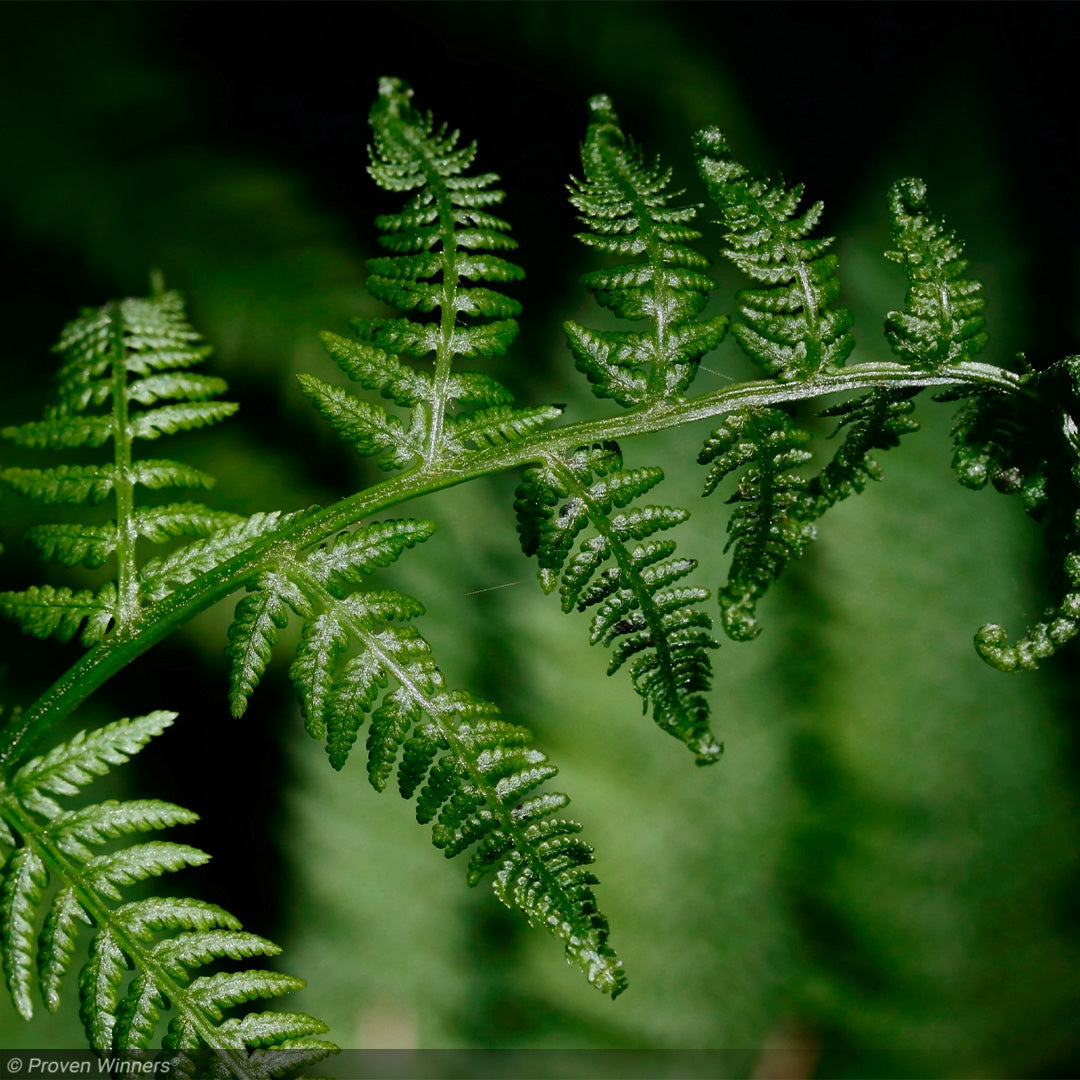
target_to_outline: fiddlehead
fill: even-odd
[[[29,529],[27,539],[47,558],[66,566],[100,567],[113,558],[116,577],[94,590],[73,591],[48,585],[0,594],[0,610],[34,636],[67,641],[80,632],[84,645],[96,644],[112,626],[130,630],[153,589],[154,574],[139,571],[136,547],[139,541],[160,543],[180,537],[205,538],[244,519],[191,502],[137,506],[136,488],[212,487],[213,477],[174,460],[136,458],[136,443],[218,422],[236,411],[234,404],[215,400],[226,388],[224,380],[192,371],[210,353],[186,321],[180,294],[160,291],[148,299],[129,299],[88,311],[67,326],[55,350],[62,356],[56,399],[42,420],[6,428],[0,434],[20,447],[58,451],[111,446],[111,460],[34,469],[10,467],[0,471],[0,483],[43,504],[95,504],[112,498],[116,517],[102,524],[42,524]]]
[[[1047,545],[1060,561],[1061,599],[1014,643],[997,623],[984,625],[975,636],[976,649],[989,664],[1002,670],[1032,670],[1080,632],[1080,475],[1076,463],[1080,453],[1075,416],[1080,412],[1080,360],[1072,356],[1039,373],[1027,368],[1016,392],[1007,393],[996,387],[941,394],[939,400],[961,399],[952,431],[955,450],[952,465],[961,483],[976,490],[990,484],[1002,494],[1020,494],[1025,510],[1043,524]],[[889,192],[895,249],[885,254],[904,267],[909,286],[905,310],[888,314],[885,331],[894,351],[912,366],[947,366],[973,359],[987,343],[981,283],[966,277],[962,243],[928,209],[925,184],[915,178],[898,181]]]
[[[521,438],[560,414],[554,406],[515,410],[509,390],[485,373],[455,370],[455,362],[504,355],[517,334],[518,302],[479,281],[503,285],[523,278],[522,268],[492,252],[515,249],[509,224],[488,210],[502,201],[495,173],[468,174],[477,146],[459,146],[459,133],[436,127],[430,114],[422,115],[411,105],[412,90],[398,79],[380,81],[380,95],[370,115],[374,141],[369,172],[380,186],[391,192],[415,192],[403,212],[378,217],[379,242],[394,254],[368,261],[367,289],[374,297],[412,316],[355,320],[358,342],[325,333],[325,346],[339,366],[366,389],[376,390],[407,412],[404,419],[373,403],[305,374],[300,377],[301,388],[332,427],[363,455],[375,455],[387,470],[422,462],[425,466],[460,451]],[[409,363],[431,356],[433,368],[429,373]]]
[[[0,941],[6,985],[19,1013],[30,1018],[35,968],[42,998],[50,1010],[58,1009],[62,982],[75,958],[80,925],[93,928],[88,958],[79,975],[80,1012],[90,1045],[101,1053],[148,1049],[166,1015],[170,1017],[160,1045],[179,1054],[174,1063],[184,1072],[184,1058],[201,1048],[214,1050],[219,1070],[242,1079],[280,1074],[285,1050],[293,1067],[320,1060],[337,1048],[319,1037],[328,1029],[321,1021],[299,1013],[250,1012],[241,1017],[226,1017],[227,1011],[243,1003],[278,997],[305,985],[299,980],[276,972],[251,969],[192,976],[197,969],[224,960],[243,960],[280,953],[273,943],[244,931],[235,916],[211,904],[186,898],[154,897],[122,902],[122,889],[165,873],[207,862],[208,855],[188,845],[156,840],[129,843],[137,835],[196,821],[195,813],[158,800],[111,801],[70,809],[60,803],[129,758],[171,724],[176,714],[159,712],[80,734],[21,767],[0,786],[0,842],[12,849],[0,871]],[[48,906],[39,928],[39,909]]]
[[[1024,396],[985,392],[967,395],[960,401],[953,429],[954,451],[953,466],[961,483],[976,490],[989,484],[1002,494],[1019,495],[1026,512],[1041,523],[1051,558],[1058,562],[1059,600],[1045,611],[1042,618],[1011,643],[1004,628],[991,622],[976,633],[975,646],[983,659],[1000,670],[1034,670],[1080,632],[1080,467],[1080,442],[1074,417],[1080,413],[1080,358],[1069,357],[1041,373],[1028,371],[1024,379]]]

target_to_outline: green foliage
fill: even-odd
[[[782,409],[744,410],[728,416],[725,425],[711,433],[698,457],[699,463],[711,465],[703,494],[708,495],[735,469],[746,468],[731,502],[738,504],[728,524],[728,548],[735,548],[727,584],[718,592],[724,629],[734,640],[749,640],[761,633],[755,617],[756,602],[792,559],[797,558],[816,535],[813,523],[819,507],[805,478],[793,471],[812,456],[803,447],[810,435],[794,426]]]
[[[585,245],[604,253],[635,260],[586,274],[582,281],[599,303],[621,318],[648,321],[646,331],[592,331],[570,320],[563,325],[578,370],[587,376],[597,396],[610,398],[627,407],[666,400],[689,389],[702,356],[720,344],[729,322],[725,315],[699,323],[693,318],[702,310],[715,283],[702,272],[711,264],[690,245],[702,235],[690,225],[699,207],[672,207],[667,204],[681,192],[667,192],[672,172],[659,165],[646,166],[641,150],[624,135],[609,98],[600,94],[589,101],[591,120],[581,154],[584,178],[570,185],[570,197],[589,232],[576,234]]]
[[[232,1075],[247,1077],[275,1075],[282,1062],[266,1056],[266,1048],[289,1050],[296,1065],[317,1061],[337,1049],[319,1036],[328,1029],[319,1021],[303,1014],[263,1012],[228,1018],[225,1012],[245,1002],[275,998],[304,986],[300,980],[270,971],[239,970],[192,976],[197,969],[225,960],[240,961],[279,953],[275,944],[242,930],[239,920],[219,907],[187,898],[159,897],[123,901],[123,889],[166,873],[205,863],[210,856],[188,845],[156,840],[131,843],[132,836],[197,821],[193,812],[159,800],[108,801],[69,809],[61,802],[127,760],[174,721],[175,713],[158,712],[79,734],[16,770],[0,788],[1,840],[12,849],[0,871],[0,936],[6,985],[21,1015],[30,1018],[35,968],[42,998],[50,1011],[59,1008],[61,984],[76,956],[80,926],[90,926],[93,936],[79,978],[80,1013],[90,1046],[102,1053],[148,1049],[166,1014],[170,1016],[161,1047],[184,1054],[204,1048],[223,1051],[222,1062]]]
[[[0,482],[26,497],[45,504],[96,504],[113,495],[116,519],[100,524],[41,524],[29,530],[26,538],[44,557],[65,566],[99,567],[114,558],[117,576],[94,591],[45,586],[0,594],[0,610],[34,636],[67,641],[80,632],[85,646],[99,642],[112,626],[129,630],[159,582],[155,567],[138,570],[135,547],[140,539],[157,545],[181,537],[203,538],[240,522],[239,517],[190,502],[135,506],[135,488],[212,487],[213,477],[181,463],[163,459],[135,459],[135,443],[213,424],[235,413],[235,404],[213,400],[227,389],[223,380],[191,371],[211,352],[187,322],[179,293],[162,291],[159,282],[154,297],[130,299],[88,310],[66,327],[55,349],[61,356],[56,399],[40,421],[4,428],[0,434],[15,445],[37,450],[74,450],[112,445],[112,461],[34,469],[16,468],[0,470]]]
[[[519,910],[530,924],[546,928],[564,942],[568,960],[582,968],[590,982],[614,997],[626,986],[621,963],[607,943],[608,926],[593,897],[592,849],[576,838],[579,824],[549,816],[569,802],[561,792],[525,797],[557,772],[542,752],[531,748],[528,730],[498,720],[495,706],[470,694],[449,690],[424,638],[410,622],[425,611],[414,598],[394,590],[360,588],[369,576],[430,536],[436,527],[428,521],[399,520],[376,523],[340,534],[293,559],[280,558],[253,580],[250,592],[239,602],[226,649],[231,668],[233,714],[239,719],[265,669],[273,646],[293,612],[305,622],[290,673],[302,702],[308,733],[324,740],[332,767],[342,770],[365,719],[370,722],[367,744],[369,781],[382,792],[401,754],[397,783],[404,799],[417,795],[417,819],[422,825],[434,821],[432,840],[449,858],[473,848],[466,877],[472,886],[491,873],[494,892],[506,906]]]
[[[404,421],[381,406],[303,374],[300,386],[329,424],[361,454],[377,456],[386,470],[421,462],[428,464],[461,451],[520,439],[559,415],[558,408],[513,409],[510,391],[485,373],[455,370],[455,361],[503,356],[517,335],[520,304],[497,289],[473,282],[511,283],[524,277],[520,266],[490,252],[516,249],[508,223],[488,210],[504,200],[494,173],[469,174],[477,145],[458,146],[459,134],[435,127],[431,114],[422,115],[409,104],[413,92],[398,79],[384,78],[370,118],[374,136],[369,173],[387,192],[414,193],[402,212],[377,217],[380,243],[394,254],[368,260],[367,291],[393,308],[434,318],[369,318],[354,320],[359,342],[325,333],[324,344],[342,370],[368,390],[376,390],[409,413]],[[410,364],[432,355],[431,374]]]
[[[164,712],[85,733],[29,761],[39,742],[106,681],[193,616],[240,592],[226,644],[232,718],[241,721],[291,622],[297,621],[289,670],[310,736],[323,742],[332,768],[343,772],[365,725],[368,782],[381,792],[393,781],[447,858],[468,852],[467,883],[489,878],[498,900],[556,938],[590,985],[615,998],[627,984],[594,891],[593,851],[563,812],[569,797],[544,787],[557,771],[525,726],[505,719],[490,697],[455,688],[418,626],[425,606],[390,580],[402,555],[434,535],[435,521],[394,515],[405,503],[481,478],[520,469],[515,508],[523,553],[537,558],[543,591],[559,591],[562,609],[591,613],[590,641],[610,647],[609,675],[625,666],[645,711],[707,764],[723,749],[709,727],[713,640],[707,590],[691,583],[698,561],[678,555],[669,531],[690,517],[684,508],[643,502],[665,477],[658,466],[623,467],[625,440],[706,420],[714,427],[697,459],[708,468],[705,495],[732,481],[728,581],[717,591],[723,628],[735,641],[758,636],[758,601],[808,548],[826,511],[882,476],[875,456],[914,431],[914,396],[928,386],[961,403],[953,434],[961,482],[1021,494],[1062,570],[1061,601],[1015,644],[993,623],[977,636],[979,653],[1002,669],[1032,668],[1080,630],[1079,360],[1019,374],[974,360],[986,343],[979,283],[967,279],[960,242],[928,211],[922,182],[903,180],[891,190],[892,259],[908,274],[906,307],[885,316],[885,337],[899,361],[848,363],[854,347],[831,238],[814,237],[823,204],[800,210],[803,188],[753,179],[715,127],[697,133],[698,170],[725,228],[723,254],[756,283],[736,295],[731,334],[766,377],[690,395],[701,359],[723,342],[729,316],[701,317],[713,289],[692,206],[674,206],[669,173],[625,136],[606,95],[593,97],[580,178],[569,187],[587,248],[616,261],[583,277],[596,302],[634,328],[595,330],[565,322],[570,353],[595,394],[623,406],[619,414],[552,427],[560,406],[517,407],[495,377],[459,365],[505,356],[516,336],[520,305],[501,290],[520,279],[495,174],[471,172],[477,149],[414,108],[406,84],[383,78],[372,114],[371,176],[382,189],[407,197],[404,207],[375,220],[386,255],[368,261],[368,292],[397,313],[355,320],[353,338],[326,332],[322,343],[343,373],[369,397],[303,373],[299,388],[342,440],[395,475],[320,509],[268,510],[242,519],[190,501],[136,505],[135,489],[209,488],[208,474],[172,460],[135,458],[136,441],[208,426],[231,413],[221,380],[193,372],[207,353],[172,292],[89,310],[63,333],[57,400],[41,420],[2,431],[22,449],[77,451],[77,460],[45,470],[10,465],[0,475],[7,488],[46,506],[114,502],[114,520],[35,523],[26,538],[42,556],[75,572],[70,582],[0,594],[0,609],[34,637],[81,638],[91,651],[8,727],[0,744],[0,836],[12,849],[0,881],[0,941],[9,991],[19,1011],[29,1016],[34,968],[51,1009],[86,923],[93,935],[80,983],[83,1024],[94,1048],[147,1047],[169,1011],[166,1048],[229,1050],[223,1071],[265,1076],[275,1065],[261,1052],[280,1045],[304,1059],[325,1053],[319,1022],[297,1014],[224,1016],[231,1007],[298,987],[296,980],[259,971],[190,974],[194,967],[276,953],[225,912],[199,902],[150,896],[125,902],[122,889],[208,858],[194,847],[131,837],[195,820],[190,812],[158,800],[109,801],[74,810],[60,804],[171,722]],[[796,423],[797,403],[827,397],[836,449],[814,472],[810,430]],[[87,572],[116,565],[110,580],[87,585]],[[146,559],[136,545],[174,545]]]
[[[911,178],[897,181],[888,192],[894,249],[886,252],[885,257],[903,266],[909,283],[905,309],[886,315],[886,336],[893,351],[908,365],[932,367],[974,358],[987,344],[981,283],[963,277],[968,262],[961,258],[963,247],[954,234],[927,213],[926,185],[921,180]]]
[[[545,591],[552,591],[562,575],[561,595],[563,611],[594,609],[589,641],[613,647],[609,675],[627,663],[634,686],[660,727],[685,743],[695,754],[700,765],[715,761],[723,750],[708,727],[709,706],[704,694],[710,685],[711,666],[707,650],[717,647],[710,635],[711,619],[697,606],[709,596],[705,589],[677,584],[697,567],[694,559],[673,558],[675,543],[647,539],[684,521],[688,515],[678,508],[650,505],[618,513],[662,481],[663,471],[651,467],[625,471],[617,444],[607,443],[581,449],[567,458],[548,457],[543,466],[528,469],[517,491],[518,528],[525,554],[538,556],[540,579]],[[570,557],[577,539],[590,526],[593,531]]]
[[[840,294],[837,257],[829,252],[835,239],[810,237],[822,217],[823,203],[816,202],[797,215],[803,196],[803,185],[790,186],[752,178],[745,166],[735,161],[721,132],[713,127],[698,133],[695,140],[699,172],[709,192],[721,210],[727,246],[722,253],[744,273],[767,287],[737,293],[738,313],[731,332],[745,352],[769,374],[785,379],[804,378],[842,366],[854,347],[851,312],[835,304]]]

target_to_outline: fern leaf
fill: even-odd
[[[709,495],[725,477],[741,467],[745,469],[735,492],[728,501],[737,504],[728,524],[728,549],[734,549],[727,583],[718,594],[724,631],[735,640],[749,640],[761,633],[756,617],[756,603],[789,562],[800,556],[816,534],[813,521],[822,510],[817,497],[805,478],[793,471],[812,456],[803,448],[810,435],[794,426],[787,414],[777,409],[746,408],[726,417],[724,424],[709,436],[697,460],[710,466],[703,494]]]
[[[156,800],[131,800],[123,802],[109,800],[80,810],[59,814],[52,819],[51,831],[59,850],[81,862],[87,862],[91,857],[90,846],[103,844],[107,840],[142,831],[151,831],[194,822],[198,818],[192,812],[172,804]]]
[[[710,262],[690,245],[702,235],[690,226],[699,206],[673,207],[669,203],[681,193],[668,191],[671,173],[658,163],[648,166],[640,149],[624,135],[609,98],[601,94],[590,100],[591,120],[581,154],[584,179],[571,181],[570,198],[588,232],[577,235],[584,244],[611,255],[636,257],[638,261],[587,274],[583,280],[599,303],[623,318],[648,320],[648,330],[617,332],[592,331],[572,321],[563,325],[577,367],[590,380],[597,396],[611,398],[627,407],[668,399],[685,391],[694,379],[701,357],[721,343],[729,321],[723,315],[701,323],[692,321],[703,308],[715,283],[703,273]]]
[[[153,507],[135,510],[132,516],[132,525],[136,534],[156,543],[183,536],[206,538],[216,532],[244,523],[245,518],[234,513],[211,510],[197,503],[185,503],[160,504]]]
[[[94,448],[102,446],[114,436],[114,427],[112,419],[108,417],[61,416],[0,429],[0,436],[18,446],[34,450],[61,450],[85,447]]]
[[[42,998],[50,1012],[56,1012],[60,1005],[60,992],[62,981],[74,960],[77,942],[77,935],[80,925],[92,925],[92,920],[77,897],[74,885],[59,892],[51,905],[39,938],[38,973]]]
[[[19,495],[44,503],[80,503],[97,504],[104,500],[113,489],[115,469],[112,465],[78,466],[65,465],[49,469],[31,469],[11,467],[0,471],[0,482]]]
[[[367,290],[401,312],[436,316],[355,319],[358,343],[328,334],[323,340],[332,357],[351,379],[391,400],[408,414],[402,418],[342,390],[302,376],[301,386],[333,428],[362,454],[378,457],[380,466],[390,469],[434,461],[474,447],[519,437],[552,415],[528,409],[512,420],[506,415],[472,419],[465,413],[450,421],[450,408],[508,406],[513,400],[507,389],[487,375],[455,371],[458,361],[505,355],[516,335],[520,304],[489,285],[515,282],[523,277],[522,269],[499,254],[516,248],[507,223],[485,209],[502,201],[495,174],[469,174],[476,146],[459,146],[459,134],[436,128],[430,115],[422,115],[410,103],[412,92],[400,79],[381,79],[378,99],[370,114],[373,137],[369,173],[385,191],[413,193],[403,212],[377,217],[380,244],[392,254],[368,260]],[[430,359],[431,374],[412,365]]]
[[[0,608],[33,635],[68,640],[82,629],[83,644],[94,645],[115,625],[135,623],[146,598],[139,588],[137,541],[159,543],[181,536],[204,537],[241,519],[189,502],[144,508],[135,507],[135,487],[210,487],[213,480],[203,472],[165,459],[138,460],[134,454],[134,442],[217,422],[235,412],[235,404],[213,400],[227,388],[222,380],[189,370],[209,354],[187,322],[179,294],[161,292],[149,299],[125,299],[84,313],[65,328],[55,349],[61,356],[56,398],[43,420],[4,429],[0,435],[22,446],[44,450],[95,449],[111,443],[111,460],[38,469],[7,469],[0,472],[0,482],[41,503],[99,503],[111,496],[116,510],[113,520],[101,523],[39,525],[29,531],[28,539],[47,558],[65,565],[98,568],[115,559],[115,581],[88,593],[48,586],[2,595]]]
[[[302,373],[298,377],[302,392],[311,400],[320,414],[333,429],[362,455],[379,456],[381,466],[388,469],[401,467],[413,461],[420,450],[421,444],[417,433],[406,430],[402,422],[379,405],[358,398],[344,390]]]
[[[850,311],[835,304],[840,292],[837,257],[830,253],[834,238],[810,238],[823,210],[820,202],[797,214],[804,193],[801,185],[790,187],[751,178],[746,168],[732,159],[729,146],[718,128],[708,128],[698,133],[695,140],[699,172],[712,198],[721,209],[727,246],[722,253],[748,276],[768,287],[738,292],[738,313],[731,330],[744,352],[769,374],[785,379],[804,378],[841,367],[853,349]]]
[[[163,459],[143,459],[132,463],[130,474],[133,482],[151,489],[171,487],[200,488],[209,489],[215,486],[215,478],[209,474],[182,463]]]
[[[358,584],[377,569],[391,565],[404,551],[429,538],[437,528],[433,522],[422,520],[390,520],[362,527],[350,533],[342,533],[330,543],[319,548],[305,559],[307,568],[322,582],[337,588]]]
[[[197,817],[183,808],[153,800],[115,801],[65,810],[56,798],[76,795],[83,786],[125,761],[172,722],[175,714],[160,712],[79,735],[20,767],[0,789],[0,816],[19,840],[0,872],[0,933],[6,985],[19,1012],[30,1018],[32,979],[36,965],[43,999],[52,1011],[59,1006],[61,984],[75,957],[79,925],[92,927],[89,955],[79,974],[80,1014],[91,1046],[102,1053],[149,1048],[166,1009],[175,1013],[162,1042],[168,1048],[233,1047],[219,1058],[219,1075],[269,1076],[275,1069],[263,1052],[273,1046],[317,1060],[336,1048],[313,1037],[327,1030],[319,1020],[294,1013],[239,1019],[224,1016],[228,1007],[258,998],[273,998],[304,985],[288,975],[252,970],[194,976],[192,972],[225,959],[240,961],[279,953],[272,942],[243,931],[237,918],[215,906],[190,899],[151,897],[117,905],[126,886],[207,861],[207,854],[187,845],[155,840],[127,845],[130,835],[191,822]],[[36,930],[37,913],[51,884],[57,885],[39,934]],[[252,1062],[253,1050],[264,1054]]]
[[[630,678],[646,709],[651,705],[655,722],[694,751],[700,765],[716,760],[723,750],[708,727],[709,706],[704,695],[710,684],[711,668],[708,651],[718,646],[709,633],[712,621],[698,605],[709,596],[704,589],[671,589],[671,584],[697,567],[693,559],[659,561],[674,552],[674,544],[636,543],[682,522],[689,514],[678,508],[646,506],[615,514],[663,480],[662,470],[651,468],[624,470],[618,446],[610,443],[579,450],[569,460],[548,456],[544,465],[527,471],[517,492],[518,527],[525,555],[537,555],[542,587],[551,592],[562,578],[562,606],[565,611],[595,607],[590,638],[615,647],[609,675],[629,661]],[[591,526],[596,534],[584,539],[572,559],[571,553],[580,536]]]
[[[1080,357],[1072,356],[1039,373],[1027,372],[1022,378],[1018,394],[991,390],[939,395],[944,399],[961,397],[953,429],[954,450],[953,467],[961,483],[976,490],[990,484],[1000,493],[1019,496],[1027,513],[1040,522],[1051,557],[1059,568],[1055,590],[1061,598],[1046,610],[1042,618],[1012,643],[1002,626],[990,622],[976,633],[976,651],[992,666],[1005,671],[1034,670],[1080,632],[1080,501],[1076,492],[1080,474],[1080,441],[1075,416],[1080,414]]]
[[[888,313],[884,328],[891,348],[906,363],[923,368],[936,368],[974,358],[986,344],[984,311],[986,303],[979,282],[964,277],[968,262],[962,258],[963,246],[941,221],[932,217],[927,208],[926,185],[919,179],[909,178],[896,182],[888,193],[894,249],[886,252],[886,257],[903,266],[909,283],[905,309]]]
[[[49,875],[41,858],[32,847],[21,847],[12,852],[0,873],[0,939],[3,943],[3,966],[6,983],[17,1010],[27,1020],[33,1015],[30,992],[35,952],[35,914],[48,883]]]
[[[34,526],[27,530],[25,538],[44,557],[65,566],[83,565],[89,568],[96,568],[103,565],[116,548],[119,539],[115,523],[110,523],[104,526],[55,524]]]
[[[52,819],[60,813],[60,806],[50,797],[57,796],[71,797],[97,777],[105,775],[116,765],[125,763],[147,743],[170,726],[176,718],[176,713],[158,711],[133,720],[122,719],[90,732],[82,732],[43,755],[30,760],[19,769],[11,781],[11,787],[21,803],[32,812]]]
[[[423,608],[411,598],[393,591],[356,590],[374,571],[392,564],[403,552],[428,538],[436,526],[428,521],[394,520],[369,524],[341,534],[274,571],[267,572],[252,584],[252,592],[241,601],[229,633],[228,653],[232,667],[232,705],[235,716],[242,715],[247,700],[263,672],[279,630],[285,626],[290,608],[306,622],[290,674],[303,703],[307,728],[314,738],[328,738],[328,751],[337,768],[344,764],[361,724],[387,680],[380,659],[368,648],[348,662],[339,678],[336,668],[349,642],[359,638],[371,645],[379,642],[392,653],[407,652],[412,639],[405,630],[386,628],[388,620],[408,620],[423,613]]]
[[[290,674],[301,697],[309,733],[324,740],[332,766],[343,769],[364,721],[370,720],[366,742],[370,783],[383,791],[397,763],[399,790],[409,799],[417,792],[417,817],[421,824],[435,820],[432,841],[450,857],[476,846],[481,855],[471,860],[467,878],[473,884],[487,871],[496,871],[496,881],[534,879],[534,889],[495,885],[500,896],[533,924],[545,926],[563,940],[568,955],[605,993],[618,993],[625,983],[620,962],[607,944],[607,924],[596,912],[595,899],[578,870],[591,862],[591,849],[575,849],[569,863],[536,834],[540,817],[563,807],[565,795],[526,796],[556,772],[544,755],[528,747],[527,731],[495,720],[495,707],[471,695],[449,692],[428,645],[411,621],[424,612],[417,600],[395,590],[366,588],[372,572],[390,566],[405,550],[430,537],[435,526],[425,521],[393,520],[364,525],[281,562],[275,572],[303,594],[304,606],[274,598],[260,581],[230,632],[230,649],[247,658],[251,671],[265,663],[266,648],[290,606],[306,621]],[[599,505],[625,505],[633,495],[620,476],[597,499]],[[214,997],[226,981],[197,984]],[[179,1046],[188,1034],[178,1031]]]
[[[410,408],[431,396],[431,376],[400,362],[394,352],[421,358],[437,347],[437,327],[427,324],[417,324],[405,319],[386,320],[368,319],[354,322],[362,341],[353,341],[329,332],[320,335],[328,352],[341,369],[352,379],[368,390],[377,390],[400,406]]]
[[[449,439],[456,445],[470,449],[478,449],[510,443],[526,438],[560,416],[562,409],[557,406],[542,406],[531,408],[513,408],[504,404],[492,407],[480,409],[461,417],[449,419]]]
[[[614,997],[627,985],[621,962],[608,944],[608,923],[600,913],[591,886],[598,882],[591,870],[593,850],[585,843],[563,844],[560,838],[578,834],[580,824],[550,817],[569,802],[561,792],[525,797],[558,772],[543,753],[532,747],[529,731],[500,720],[495,706],[471,695],[438,691],[426,701],[414,697],[415,704],[432,717],[440,739],[427,732],[421,756],[427,763],[427,781],[417,798],[417,819],[422,823],[433,821],[432,842],[450,858],[473,848],[466,876],[472,886],[489,874],[497,897],[509,908],[519,910],[531,926],[543,927],[563,941],[568,961],[581,969],[591,984]],[[416,742],[399,764],[402,792],[408,797],[417,785]],[[405,707],[397,715],[403,720]]]

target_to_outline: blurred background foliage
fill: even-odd
[[[311,984],[295,1005],[326,1018],[343,1047],[802,1048],[806,1075],[1075,1075],[1080,1069],[1080,891],[1076,649],[1034,675],[1002,676],[976,659],[970,634],[990,618],[1018,627],[1041,611],[1043,566],[1037,533],[1007,499],[962,490],[949,475],[948,408],[922,403],[923,433],[884,459],[887,481],[824,520],[821,540],[764,606],[765,633],[755,644],[721,649],[713,702],[727,757],[706,771],[644,719],[624,680],[607,680],[583,618],[562,617],[516,549],[510,476],[455,489],[410,510],[441,522],[435,538],[395,568],[394,580],[429,606],[422,626],[451,682],[491,695],[511,718],[533,725],[598,850],[603,902],[633,985],[614,1005],[567,970],[552,942],[525,929],[436,855],[400,800],[370,791],[359,758],[337,775],[303,733],[282,664],[274,667],[242,722],[228,720],[222,648],[229,607],[208,613],[112,683],[76,719],[80,726],[168,707],[182,719],[124,782],[202,813],[194,838],[216,857],[187,884],[287,946],[284,964]],[[568,401],[568,420],[603,410],[567,361],[561,320],[598,321],[575,280],[588,264],[564,196],[591,93],[607,91],[636,139],[665,156],[697,199],[688,140],[696,126],[719,122],[750,167],[803,180],[841,241],[841,270],[863,360],[886,357],[880,318],[902,301],[902,279],[886,262],[885,189],[897,175],[923,175],[935,205],[962,234],[990,301],[991,359],[1001,364],[1020,348],[1037,367],[1076,350],[1080,214],[1071,175],[1078,9],[1072,5],[477,3],[207,5],[9,4],[0,9],[0,223],[7,273],[0,424],[36,417],[52,371],[48,347],[77,308],[145,290],[152,265],[185,294],[243,417],[189,442],[188,459],[219,474],[219,504],[240,512],[329,502],[374,478],[334,440],[295,390],[295,373],[330,371],[315,334],[374,310],[362,287],[373,214],[394,208],[365,176],[366,113],[380,74],[406,77],[422,105],[480,142],[480,166],[501,172],[527,275],[521,338],[495,373],[525,402]],[[668,500],[697,510],[680,548],[699,557],[713,587],[723,574],[721,501],[700,504],[692,433],[626,445],[628,462],[665,464]],[[26,703],[58,675],[64,655],[3,629],[5,698]],[[0,1002],[0,1045],[81,1046],[74,1008],[24,1024]],[[18,539],[31,510],[5,497],[0,588],[21,588],[42,578]],[[707,360],[706,386],[747,373],[730,341]],[[735,277],[717,266],[724,306]]]

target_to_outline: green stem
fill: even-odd
[[[1019,375],[988,364],[961,362],[941,372],[917,371],[897,363],[877,362],[858,365],[795,382],[755,381],[711,391],[692,398],[661,402],[616,416],[550,428],[513,443],[460,454],[452,460],[411,471],[378,484],[256,540],[247,549],[140,612],[137,622],[118,628],[77,663],[21,715],[18,728],[4,730],[0,744],[0,767],[25,757],[54,724],[73,711],[112,676],[195,615],[229,595],[266,566],[359,521],[421,496],[489,475],[542,462],[548,454],[564,454],[586,444],[632,437],[722,416],[745,407],[778,405],[836,393],[876,388],[907,389],[954,386],[993,387],[1012,394],[1026,393]]]
[[[126,351],[123,338],[121,317],[118,310],[114,310],[112,317],[113,354],[112,359],[112,398],[114,461],[115,474],[113,482],[116,507],[117,551],[117,625],[124,626],[135,621],[138,613],[138,591],[134,518],[134,487],[131,470],[132,461],[127,384]]]
[[[428,184],[435,190],[443,249],[443,291],[440,316],[440,337],[435,359],[427,443],[424,454],[425,464],[430,467],[436,461],[443,443],[444,414],[449,396],[449,386],[454,355],[452,343],[457,318],[456,295],[458,285],[457,248],[452,206],[444,182],[437,169],[432,166],[427,170]]]

